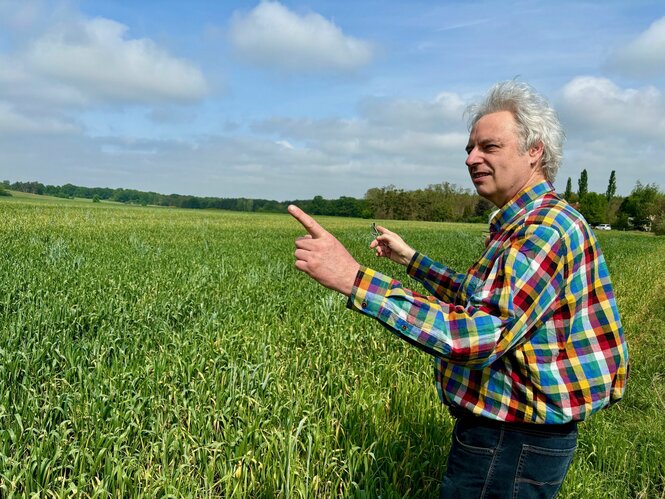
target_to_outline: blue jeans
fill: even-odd
[[[572,460],[577,443],[577,424],[571,423],[564,425],[536,425],[501,423],[473,416],[457,417],[447,467],[441,486],[441,499],[460,498],[466,499],[479,498],[553,498],[559,490]]]

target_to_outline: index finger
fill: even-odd
[[[321,237],[328,232],[310,216],[298,207],[294,205],[288,205],[288,212],[299,222],[300,222],[307,231],[313,238],[317,238]]]

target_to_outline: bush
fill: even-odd
[[[12,194],[3,188],[0,188],[0,196],[12,196]]]
[[[652,226],[652,230],[655,235],[661,236],[665,235],[665,214],[661,214],[661,215],[657,217]]]
[[[629,216],[625,213],[619,213],[614,223],[614,228],[618,230],[630,230],[632,227]]]

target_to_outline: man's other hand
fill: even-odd
[[[297,269],[305,273],[321,284],[347,296],[351,294],[357,273],[360,266],[344,246],[331,234],[320,225],[310,216],[294,205],[289,205],[288,212],[307,230],[308,234],[295,240],[296,249],[295,254],[296,261],[295,265]]]
[[[380,234],[371,242],[370,247],[375,250],[376,256],[387,258],[397,263],[405,266],[409,264],[416,251],[405,243],[401,237],[385,228],[377,225],[376,228]]]

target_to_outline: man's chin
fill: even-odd
[[[476,191],[479,196],[483,198],[497,206],[499,206],[496,201],[492,191],[488,189],[483,189],[482,186],[476,186]]]
[[[486,199],[490,199],[488,197],[491,193],[490,194],[489,189],[486,188],[482,185],[474,185],[475,189],[477,193],[477,194]]]

